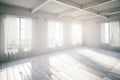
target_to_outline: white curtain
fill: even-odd
[[[13,16],[2,16],[0,23],[1,21],[0,31],[1,29],[0,33],[1,31],[0,40],[1,38],[0,44],[1,42],[0,46],[1,52],[5,54],[3,55],[6,55],[7,59],[11,58],[11,59],[19,57],[25,57],[25,54],[27,57],[26,53],[27,55],[30,51],[31,53],[32,43],[32,19],[28,18],[17,17]]]
[[[56,39],[55,35],[57,35],[55,33],[56,29],[55,31],[56,27],[55,29],[56,26],[54,21],[49,21],[48,24],[48,47],[55,47],[56,45]]]
[[[101,26],[101,42],[107,44],[109,43],[109,23],[102,23]]]
[[[6,17],[4,20],[4,28],[5,34],[4,32],[5,36],[5,53],[9,53],[7,52],[11,53],[15,53],[18,52],[20,42],[19,44],[20,35],[19,37],[20,33],[19,35],[20,32],[19,28],[20,30],[19,26],[20,24],[19,23],[20,19],[15,17]]]
[[[119,22],[110,22],[110,46],[115,47],[119,47],[120,43],[119,44],[120,40],[120,27]]]
[[[56,22],[56,43],[58,46],[62,46],[63,44],[63,24],[59,22]]]
[[[49,21],[48,24],[48,47],[53,48],[57,46],[59,47],[63,45],[63,24],[59,22],[53,21]]]
[[[5,31],[5,49],[6,53],[9,52],[15,53],[19,51],[17,50],[21,50],[26,51],[31,49],[32,35],[31,29],[32,31],[31,27],[32,29],[32,20],[30,19],[25,18],[11,17],[7,17],[4,19]]]
[[[23,51],[27,51],[31,50],[32,44],[32,21],[33,20],[29,19],[22,18],[21,21],[21,49],[22,47]]]
[[[81,44],[82,42],[82,25],[80,24],[75,23],[73,24],[72,25],[72,43],[75,44]]]
[[[113,49],[115,49],[116,47],[116,49],[120,47],[120,25],[118,24],[120,24],[117,20],[116,22],[102,23],[101,26],[101,42],[104,46],[106,44],[108,46]]]

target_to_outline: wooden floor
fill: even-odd
[[[0,80],[120,80],[120,53],[113,52],[102,50],[90,48],[76,48],[78,49],[73,49],[60,52],[53,53],[35,57],[23,59],[6,63],[0,64]]]

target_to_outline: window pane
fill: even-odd
[[[19,45],[19,38],[20,40],[19,34],[20,30],[19,29],[20,25],[19,27],[19,18],[13,17],[7,17],[5,20],[5,46],[6,52],[12,52],[10,51],[14,52],[18,51]]]
[[[119,47],[119,42],[120,34],[119,36],[120,32],[119,34],[120,29],[119,22],[112,22],[108,23],[105,23],[101,24],[101,41],[102,43],[106,43],[110,45],[112,47]]]
[[[32,20],[30,19],[22,18],[21,21],[21,47],[24,51],[29,50],[31,49],[32,37]]]
[[[63,44],[63,24],[58,22],[56,22],[56,43],[58,46],[62,46]]]
[[[82,43],[82,28],[81,24],[72,24],[72,42],[73,44]]]
[[[109,43],[109,30],[110,26],[109,28],[109,23],[102,23],[101,26],[101,42],[104,43]]]
[[[50,48],[54,48],[56,45],[56,29],[55,22],[53,21],[49,21],[48,24],[48,45]]]
[[[120,38],[119,33],[119,22],[110,22],[110,40],[111,46],[117,46],[115,47],[119,46],[119,36]]]
[[[31,37],[32,34],[31,29],[32,31],[31,27],[32,29],[32,23],[31,19],[26,19],[22,18],[21,20],[21,18],[11,17],[7,17],[5,20],[5,46],[6,52],[12,52],[13,53],[18,52],[19,49],[23,49],[25,51],[29,49],[31,49],[32,35]]]
[[[63,44],[63,27],[62,23],[57,22],[53,21],[49,21],[48,24],[48,46],[51,48],[53,48],[57,46],[62,46]]]

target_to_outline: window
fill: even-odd
[[[57,46],[62,46],[63,44],[63,24],[59,22],[51,21],[49,21],[48,24],[48,46],[51,48],[53,48]]]
[[[120,32],[119,34],[120,30],[119,22],[111,22],[109,23],[110,25],[110,45],[113,46],[118,47],[119,45],[119,40],[120,42],[119,38],[120,40],[120,34],[119,36]]]
[[[101,26],[101,42],[103,43],[107,43],[105,44],[109,43],[109,23],[102,23]]]
[[[11,17],[6,17],[4,21],[5,27],[5,52],[10,52],[14,53],[21,49],[21,50],[26,51],[31,49],[31,43],[32,39],[31,32],[32,24],[32,20],[30,19],[25,18]]]
[[[104,43],[109,44],[111,46],[118,47],[119,45],[119,40],[120,42],[119,38],[120,40],[120,34],[119,36],[120,32],[119,34],[120,30],[119,22],[111,22],[109,23],[102,23],[101,26],[101,42]]]
[[[81,24],[74,24],[76,23],[72,24],[72,42],[73,44],[77,44],[80,43],[81,45],[82,41],[82,28]]]

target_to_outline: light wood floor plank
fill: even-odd
[[[6,72],[7,74],[6,69],[6,63],[2,64],[1,63],[0,72],[0,80],[7,80],[7,76]]]
[[[76,48],[78,49],[73,49],[60,52],[57,52],[49,54],[39,56],[23,59],[10,62],[2,64],[0,64],[0,80],[120,80],[120,64],[119,53],[96,49],[85,48]]]

